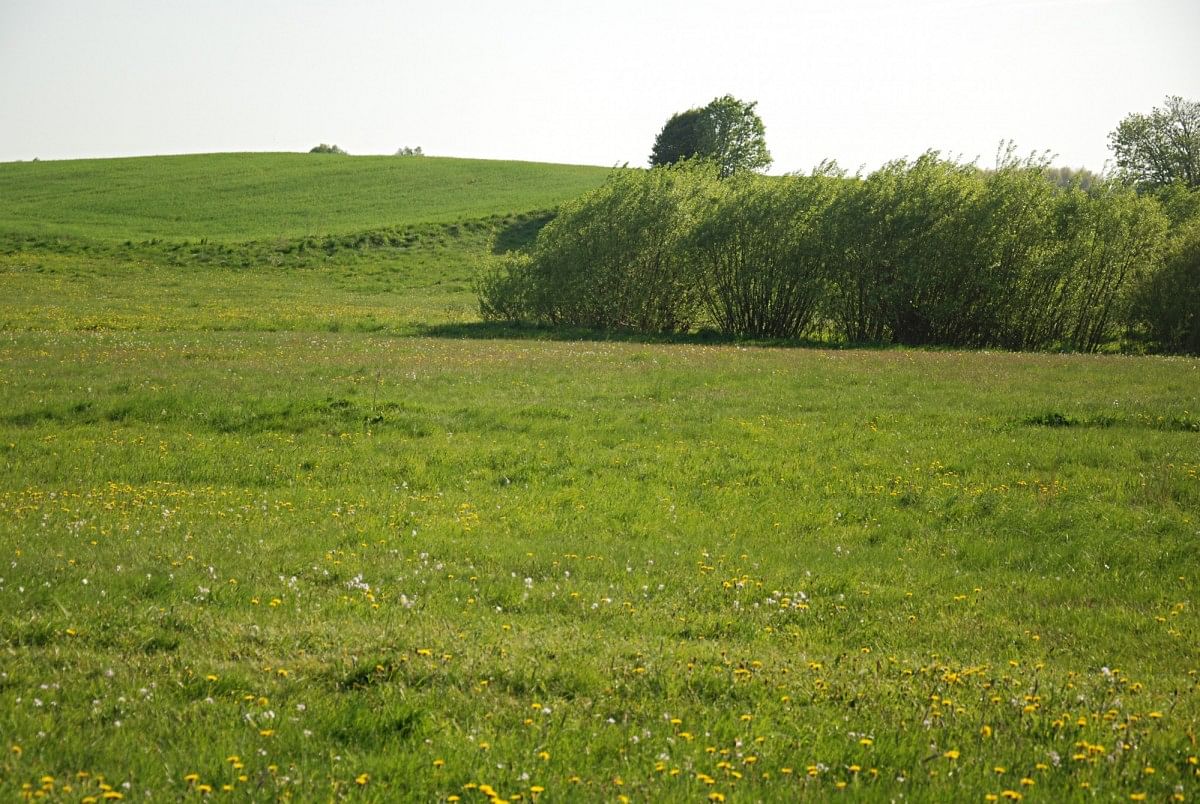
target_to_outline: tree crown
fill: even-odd
[[[686,159],[697,158],[714,162],[721,177],[727,177],[739,172],[765,169],[773,162],[766,146],[764,124],[755,110],[756,102],[744,102],[729,94],[715,99],[702,108],[695,108],[673,115],[664,126],[655,141],[650,158],[651,166],[670,165]]]

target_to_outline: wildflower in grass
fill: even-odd
[[[541,760],[545,761],[549,761],[551,756],[548,751],[542,750],[537,755]]]
[[[981,727],[980,731],[981,737],[986,739],[991,737],[993,733],[993,730],[991,726],[986,724]]]
[[[1034,786],[1036,783],[1034,779],[1027,777],[1023,777],[1020,781],[1021,785],[1026,786]]]
[[[199,774],[194,772],[185,775],[183,778],[184,781],[190,784],[196,783],[199,779]]]
[[[205,795],[210,793],[213,791],[213,787],[209,784],[203,783],[201,784],[197,784],[195,788],[198,793]]]
[[[960,756],[960,750],[952,749],[944,752],[943,756],[951,760],[957,760]]]
[[[369,774],[364,772],[358,775],[355,779],[356,784],[360,786],[364,786],[368,784],[370,778]]]
[[[445,764],[445,760],[440,758],[433,760],[433,767],[438,768],[442,768]]]
[[[1001,794],[1003,798],[1012,801],[1018,801],[1023,799],[1023,794],[1016,790],[1006,789]]]

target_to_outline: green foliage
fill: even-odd
[[[661,166],[672,165],[697,156],[702,151],[705,125],[705,109],[691,109],[671,116],[656,138],[650,157],[650,166]]]
[[[686,159],[697,158],[714,162],[722,179],[742,171],[758,171],[769,167],[772,161],[765,142],[765,130],[762,120],[755,111],[756,102],[743,102],[728,94],[714,99],[702,109],[693,109],[672,116],[656,139],[650,159],[651,166],[662,166],[674,164]]]
[[[1044,171],[1046,178],[1059,188],[1067,188],[1076,186],[1086,191],[1091,189],[1093,185],[1098,184],[1101,180],[1101,176],[1086,168],[1073,168],[1065,166],[1058,167],[1047,167]]]
[[[725,334],[759,338],[796,338],[813,330],[830,283],[832,266],[826,238],[827,212],[844,182],[836,175],[793,176],[780,180],[746,174],[724,182],[696,228],[689,246],[704,271],[705,305],[712,322]]]
[[[1038,158],[1016,159],[1010,150],[1002,153],[998,169],[987,171],[942,160],[932,151],[911,163],[893,162],[852,187],[835,209],[837,238],[844,256],[831,314],[843,337],[852,342],[893,342],[1037,349],[1056,347],[1091,351],[1120,334],[1132,288],[1152,269],[1167,224],[1157,205],[1112,181],[1085,192],[1076,185],[1059,191],[1044,180],[1045,163]]]
[[[1116,182],[1109,182],[1092,195],[1076,191],[1064,197],[1060,205],[1060,235],[1063,245],[1062,261],[1068,273],[1068,302],[1064,307],[1062,337],[1065,347],[1091,352],[1116,336],[1130,321],[1129,311],[1134,289],[1150,275],[1160,254],[1169,223],[1154,199],[1139,197],[1130,189]]]
[[[1200,219],[1200,189],[1188,189],[1182,182],[1176,182],[1156,189],[1150,193],[1161,205],[1173,228],[1185,225],[1196,219]]]
[[[685,248],[712,182],[709,172],[699,166],[615,172],[603,186],[560,208],[555,218],[542,229],[528,258],[510,259],[488,270],[480,281],[481,313],[486,320],[524,319],[549,324],[662,333],[687,332],[696,321],[702,304],[702,282]]]
[[[1200,102],[1186,100],[1178,96],[1167,96],[1162,108],[1155,107],[1149,114],[1133,113],[1124,118],[1109,136],[1109,142],[1122,176],[1144,191],[1179,182],[1192,189],[1200,187]]]
[[[1162,349],[1174,352],[1200,353],[1200,219],[1193,219],[1173,233],[1172,242],[1160,270],[1147,279],[1136,298],[1134,317],[1145,325],[1153,341]]]
[[[324,154],[349,155],[346,151],[335,144],[330,144],[322,143],[310,149],[309,153],[316,154]]]
[[[989,171],[927,153],[912,162],[897,159],[865,178],[847,179],[832,165],[811,176],[774,178],[746,175],[716,183],[694,167],[624,174],[564,210],[539,238],[529,258],[495,265],[480,279],[481,313],[486,320],[521,320],[602,329],[672,332],[710,324],[729,336],[785,339],[831,330],[846,342],[1094,351],[1120,337],[1128,325],[1131,294],[1153,271],[1168,223],[1158,203],[1117,182],[1100,182],[1085,192],[1077,181],[1062,189],[1047,181],[1045,157],[1018,158],[1009,145]]]
[[[486,261],[474,280],[474,289],[479,298],[480,315],[486,321],[497,321],[509,323],[516,323],[533,318],[534,291],[530,256],[525,253],[495,255]]]
[[[413,147],[405,146],[398,149],[395,154],[397,156],[415,156],[419,157],[424,155],[422,148],[419,146]]]

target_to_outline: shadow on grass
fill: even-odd
[[[576,342],[608,342],[654,344],[732,345],[748,347],[830,349],[858,348],[883,350],[898,348],[890,345],[848,345],[813,339],[745,339],[723,334],[715,330],[705,329],[698,332],[682,334],[658,334],[621,330],[595,330],[583,328],[490,322],[471,322],[430,325],[419,328],[417,334],[425,337],[474,340],[501,339]]]
[[[496,231],[492,250],[493,254],[502,254],[507,252],[524,250],[531,246],[543,227],[553,219],[556,214],[552,211],[547,211],[518,215],[513,219],[502,224]]]

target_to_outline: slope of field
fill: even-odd
[[[77,237],[116,241],[156,238],[225,241],[338,234],[402,225],[463,220],[549,208],[602,182],[609,169],[599,167],[425,157],[341,156],[322,154],[216,154],[161,157],[13,163],[0,164],[0,232]]]
[[[154,189],[182,220],[157,222],[134,190],[122,191],[128,208],[90,219],[77,195],[103,199],[106,181],[17,182],[51,214],[37,226],[6,213],[0,257],[0,799],[123,800],[586,801],[822,801],[843,793],[860,800],[1193,801],[1200,783],[1200,359],[778,348],[566,338],[568,333],[490,329],[477,323],[470,274],[487,255],[526,243],[544,218],[526,213],[570,194],[555,166],[520,166],[559,178],[517,189],[483,181],[479,195],[450,188],[460,160],[391,160],[397,171],[427,171],[423,201],[371,208],[325,199],[311,175],[291,200],[232,181],[210,193]],[[143,173],[178,177],[177,160],[248,175],[256,164],[324,165],[327,156],[150,159]],[[291,203],[321,228],[278,235]]]

